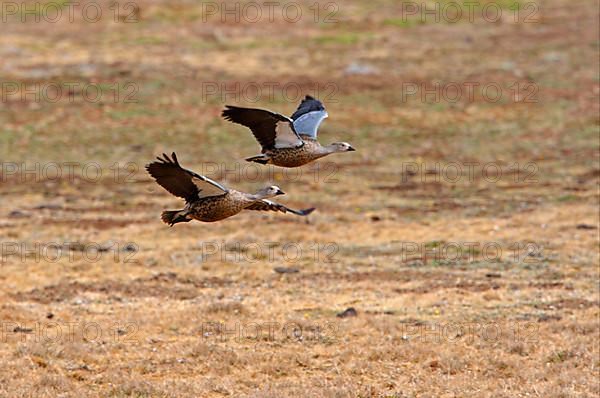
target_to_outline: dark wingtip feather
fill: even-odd
[[[156,160],[152,162],[145,165],[145,169],[155,178],[157,177],[153,174],[153,170],[155,166],[163,165],[168,164],[173,164],[177,166],[180,166],[177,159],[175,152],[173,152],[171,156],[172,156],[172,159],[165,153],[156,157]]]
[[[325,110],[324,106],[323,106],[322,102],[307,94],[306,96],[301,102],[296,111],[292,114],[291,119],[295,120],[301,116],[307,113],[315,111],[320,111]]]
[[[312,212],[317,209],[313,207],[313,208],[304,209],[299,211],[298,210],[298,214],[302,216],[306,216],[312,213]]]
[[[240,108],[233,106],[229,105],[225,105],[226,109],[223,110],[221,114],[221,115],[225,120],[232,121],[234,120],[232,120],[235,115],[235,112]]]

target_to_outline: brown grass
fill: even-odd
[[[315,24],[310,16],[293,25],[283,21],[261,24],[202,21],[200,6],[187,2],[148,1],[139,4],[140,23],[95,23],[4,23],[0,44],[2,81],[33,84],[66,81],[136,84],[137,103],[90,103],[76,95],[73,103],[9,99],[0,108],[0,236],[3,250],[0,271],[0,397],[141,397],[234,396],[263,397],[590,397],[599,395],[599,273],[598,4],[552,0],[543,3],[534,23],[515,23],[509,18],[496,23],[401,23],[398,3],[380,0],[370,2],[350,1],[339,4],[338,24]],[[290,115],[297,103],[278,95],[252,103],[240,98],[202,97],[203,83],[291,82],[312,95],[315,87],[337,87],[332,98],[321,92],[331,117],[322,125],[321,142],[348,141],[359,151],[337,156],[303,168],[297,178],[269,168],[250,169],[241,159],[259,150],[250,134],[218,117],[224,102],[268,107]],[[189,223],[169,228],[159,222],[160,211],[182,206],[147,177],[142,166],[160,153],[176,151],[183,165],[250,191],[274,180],[287,194],[281,201],[293,207],[318,207],[309,218],[248,212],[216,224]],[[501,85],[533,83],[538,89],[536,102],[490,101],[422,102],[418,96],[402,102],[402,83],[433,85],[437,82],[496,82]],[[76,167],[74,178],[51,178],[41,170],[50,162],[97,162],[104,174],[92,179]],[[452,182],[444,174],[449,163],[478,163],[474,177]],[[490,162],[502,169],[502,178],[492,183],[481,174],[481,167]],[[5,169],[12,161],[36,170],[25,179]],[[453,258],[452,244],[478,243],[476,251]],[[352,62],[373,67],[372,75],[347,75],[347,68]],[[262,173],[256,178],[206,167],[206,162],[217,162],[231,170]],[[484,257],[484,244],[501,246],[501,256]],[[275,267],[297,267],[298,273],[276,273]],[[357,316],[337,317],[348,307],[355,307]]]

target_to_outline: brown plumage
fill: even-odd
[[[284,194],[278,186],[271,186],[261,189],[255,194],[250,194],[230,189],[206,177],[181,167],[174,152],[171,158],[166,154],[146,166],[147,171],[156,181],[160,185],[173,195],[185,199],[186,205],[183,210],[164,211],[161,215],[162,221],[172,226],[180,222],[188,222],[194,219],[205,222],[215,222],[233,216],[245,209],[252,210],[287,212],[302,216],[310,214],[314,209],[294,210],[280,204],[267,200],[266,198]]]

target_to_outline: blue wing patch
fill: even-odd
[[[293,120],[294,128],[298,134],[307,135],[316,140],[318,127],[324,119],[328,117],[328,115],[322,103],[318,100],[308,95],[301,101],[301,102],[298,108],[290,118]]]
[[[318,110],[303,114],[293,121],[294,128],[298,134],[310,136],[311,138],[316,139],[318,129],[323,120],[329,116],[325,110]]]

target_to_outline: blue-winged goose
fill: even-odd
[[[345,142],[337,142],[323,147],[317,140],[317,131],[320,124],[328,115],[323,105],[319,100],[307,95],[291,118],[267,110],[229,106],[221,114],[227,120],[248,127],[262,147],[262,154],[248,158],[245,160],[265,164],[271,164],[283,167],[298,167],[317,159],[333,153],[355,151],[351,145]]]
[[[157,160],[147,165],[146,169],[159,185],[175,196],[185,199],[186,205],[183,210],[164,211],[161,216],[162,221],[171,226],[180,222],[188,222],[193,219],[205,222],[212,222],[221,220],[235,215],[243,210],[254,210],[288,212],[302,216],[310,214],[314,209],[294,210],[266,199],[272,197],[284,194],[278,186],[271,186],[261,189],[255,194],[249,194],[227,188],[216,182],[206,177],[181,167],[174,152],[170,158],[165,154]]]

